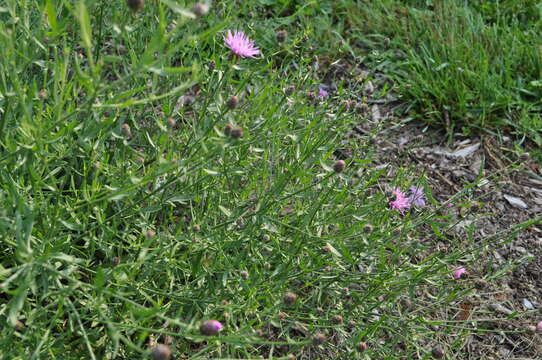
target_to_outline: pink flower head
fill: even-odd
[[[425,206],[425,198],[424,189],[420,187],[413,186],[409,189],[411,194],[409,198],[410,199],[412,204],[416,206],[421,207]]]
[[[406,210],[410,208],[411,206],[411,199],[408,197],[406,197],[404,192],[403,192],[398,188],[397,188],[393,191],[393,195],[396,197],[395,200],[390,202],[389,204],[391,209],[397,210],[402,214],[404,214]]]
[[[255,58],[255,54],[256,55],[260,54],[260,50],[254,45],[254,41],[249,39],[242,31],[234,31],[228,30],[227,34],[224,38],[225,45],[233,52],[235,56],[238,56],[242,58],[246,57]]]
[[[465,268],[464,267],[460,267],[453,271],[452,274],[453,278],[458,279],[462,277],[462,275],[466,273],[467,272]]]
[[[537,327],[536,325],[536,330],[540,332],[542,332],[542,321],[538,322]]]
[[[324,98],[328,97],[329,93],[324,89],[323,88],[319,88],[318,96],[322,98]]]

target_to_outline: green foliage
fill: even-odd
[[[311,357],[353,359],[357,342],[363,339],[371,344],[366,354],[394,360],[398,346],[409,356],[425,351],[414,339],[435,337],[427,325],[438,324],[453,331],[453,319],[431,317],[470,290],[449,278],[450,267],[474,259],[473,243],[454,244],[446,233],[452,219],[432,212],[414,212],[403,217],[388,209],[389,197],[376,185],[387,173],[371,167],[371,147],[353,140],[348,145],[356,155],[341,175],[331,171],[338,142],[358,119],[329,101],[311,102],[303,94],[320,82],[311,66],[312,55],[344,56],[353,50],[338,45],[348,25],[335,19],[336,4],[292,1],[217,2],[206,18],[195,18],[184,1],[146,1],[145,8],[134,14],[120,1],[61,1],[7,0],[0,6],[0,341],[0,359],[122,359],[148,357],[151,338],[164,343],[167,335],[174,337],[174,353],[192,358],[283,358],[289,353],[304,353]],[[263,48],[263,59],[235,61],[222,44],[223,30],[243,29]],[[454,251],[430,254],[431,242],[416,239],[424,224],[433,231],[431,238],[449,242]],[[454,101],[459,104],[471,95],[456,82],[438,89],[432,99],[438,112],[454,85],[461,93]],[[226,329],[218,338],[204,338],[197,330],[202,319],[219,319]],[[420,30],[426,14],[410,25],[421,38],[418,48],[437,58],[444,49],[427,45]],[[394,185],[423,184],[423,179],[398,169]],[[331,340],[323,346],[311,346],[311,334],[325,331]],[[407,66],[422,76],[429,76],[429,63],[411,61]],[[226,134],[226,124],[243,127],[243,137],[236,140]],[[300,295],[296,304],[287,307],[280,299],[289,290]],[[284,28],[290,32],[286,45],[276,43],[274,30]],[[531,72],[539,60],[525,50],[523,63]],[[230,110],[224,103],[232,94],[241,97],[238,109]],[[476,18],[454,18],[452,31],[466,22],[481,25]],[[517,80],[492,80],[487,88],[511,86]],[[517,56],[501,64],[506,71],[517,71]],[[502,110],[511,98],[505,93],[496,106]],[[296,91],[287,97],[282,89],[294,84]],[[474,60],[473,71],[490,63]],[[410,94],[432,88],[421,83]],[[338,314],[344,318],[343,325],[331,320]],[[440,70],[458,72],[456,64]],[[279,320],[278,312],[286,312],[289,316]],[[512,96],[512,105],[524,101]],[[470,37],[494,36],[483,32]],[[533,72],[523,83],[536,78]]]

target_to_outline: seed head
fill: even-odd
[[[295,303],[297,299],[297,295],[293,293],[289,292],[283,296],[283,302],[287,305],[291,305]]]
[[[226,103],[227,107],[231,109],[235,109],[238,105],[239,102],[238,97],[234,95],[229,98]]]
[[[284,30],[279,30],[278,32],[277,30],[276,36],[277,42],[281,43],[285,41],[287,37],[287,32]]]
[[[206,15],[207,14],[209,10],[209,6],[206,4],[201,2],[197,2],[193,7],[192,10],[197,17],[201,17]]]
[[[333,323],[337,324],[341,324],[343,321],[343,317],[340,315],[335,315],[333,318]]]
[[[235,139],[239,139],[243,137],[243,129],[240,127],[236,126],[231,129],[230,134],[231,138]]]
[[[333,166],[333,171],[334,169],[335,173],[339,173],[343,172],[344,169],[346,164],[345,164],[344,160],[338,160]]]
[[[144,0],[127,0],[127,4],[130,9],[135,12],[142,9],[144,5]]]
[[[357,349],[360,353],[364,353],[362,352],[366,351],[367,347],[368,347],[366,343],[364,342],[359,342],[357,345]]]
[[[285,319],[288,316],[287,313],[283,312],[279,312],[278,314],[278,318],[281,320]]]
[[[441,346],[436,346],[432,349],[431,353],[433,358],[437,359],[441,359],[444,358],[444,351]]]
[[[313,335],[312,342],[315,345],[320,345],[324,343],[327,339],[326,335],[318,332]]]
[[[157,344],[156,346],[152,348],[151,353],[151,358],[154,360],[166,360],[171,358],[171,350],[169,346],[162,344]]]
[[[221,323],[219,321],[215,320],[205,320],[200,326],[200,331],[203,335],[210,336],[215,336],[221,331],[223,327]]]

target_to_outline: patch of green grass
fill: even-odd
[[[387,0],[375,2],[348,3],[344,13],[351,25],[350,32],[360,38],[359,32],[392,39],[386,54],[391,60],[389,71],[395,73],[394,79],[397,89],[412,106],[420,119],[429,123],[467,132],[509,128],[520,136],[526,135],[540,145],[542,141],[540,134],[542,123],[540,115],[542,88],[542,44],[539,36],[542,25],[539,6],[536,1],[516,0],[492,2],[482,1],[459,2],[455,1],[409,1]]]
[[[304,96],[321,82],[312,67],[312,54],[335,56],[349,50],[338,45],[345,22],[335,23],[331,4],[312,2],[218,2],[206,18],[190,19],[182,10],[191,3],[168,1],[147,1],[143,10],[132,14],[122,2],[6,0],[0,10],[0,244],[0,359],[103,359],[147,357],[153,341],[166,342],[170,335],[175,355],[191,358],[285,358],[289,353],[311,358],[354,358],[358,341],[368,343],[367,356],[387,359],[428,353],[439,337],[428,326],[438,324],[458,338],[446,351],[453,355],[466,335],[443,310],[454,310],[454,303],[470,290],[469,285],[450,279],[450,268],[474,260],[473,244],[466,241],[449,252],[433,252],[433,241],[455,242],[446,231],[454,219],[433,211],[442,205],[431,199],[428,209],[401,216],[388,208],[390,196],[379,187],[382,180],[398,186],[423,185],[424,178],[398,168],[397,177],[387,178],[386,170],[372,168],[369,141],[348,141],[354,155],[340,175],[332,171],[333,154],[352,124],[363,120],[339,107],[340,94],[314,102]],[[233,28],[245,30],[265,52],[263,59],[234,61],[222,43],[222,31]],[[198,326],[203,319],[219,319],[226,327],[219,337],[201,336]],[[226,124],[242,127],[243,137],[236,140],[226,134]],[[291,34],[285,44],[277,44],[274,30],[284,28]],[[326,333],[328,340],[319,346],[311,343],[315,333]],[[285,304],[282,297],[289,291],[299,295],[295,304]],[[238,107],[231,110],[225,103],[233,94],[241,98]],[[284,95],[287,86],[296,87],[292,95]]]

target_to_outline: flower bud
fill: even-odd
[[[277,42],[281,43],[285,41],[287,37],[287,32],[284,30],[279,30],[278,32],[277,30],[276,36]]]
[[[157,344],[151,351],[151,358],[154,360],[166,360],[171,358],[171,350],[169,346],[162,344]]]
[[[360,353],[364,353],[362,352],[366,351],[367,347],[368,347],[366,343],[364,342],[359,342],[357,345],[357,349]]]
[[[297,295],[293,293],[289,292],[290,293],[286,293],[283,297],[283,302],[287,305],[291,305],[295,303],[297,299]]]
[[[176,124],[175,119],[171,118],[168,118],[167,121],[168,126],[172,128],[174,128]]]
[[[345,164],[344,160],[338,160],[333,166],[333,171],[334,169],[335,173],[339,173],[343,172],[344,169],[346,164]]]
[[[144,5],[144,0],[127,0],[127,4],[129,8],[133,11],[137,11],[142,9]]]
[[[231,96],[226,102],[227,107],[231,109],[235,109],[238,105],[239,101],[238,97],[234,95],[235,96]]]
[[[209,6],[206,4],[201,2],[197,2],[193,7],[192,10],[194,14],[198,17],[200,17],[204,16],[208,13],[209,9]]]
[[[121,260],[120,261],[120,257],[114,257],[110,259],[112,266],[116,266],[120,264]]]
[[[324,343],[327,339],[326,335],[318,332],[313,335],[312,342],[315,345],[320,345]]]
[[[431,353],[433,358],[436,359],[440,359],[444,358],[444,352],[441,346],[436,346],[432,349]]]
[[[235,139],[239,139],[243,137],[243,129],[240,127],[239,127],[236,126],[231,129],[230,134],[231,138]]]
[[[210,336],[215,336],[221,331],[223,327],[221,323],[219,321],[215,320],[205,320],[200,326],[200,331],[203,335]]]
[[[131,130],[130,126],[126,123],[124,123],[121,127],[121,131],[123,135],[127,138],[131,138],[132,136]]]

